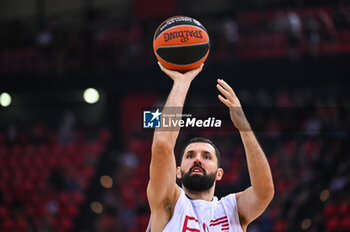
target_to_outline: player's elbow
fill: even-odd
[[[263,197],[265,201],[271,202],[274,196],[275,192],[274,185],[272,184],[268,184],[270,185],[267,185],[263,195],[262,197]]]
[[[274,188],[273,184],[265,184],[264,186],[257,191],[255,192],[258,199],[262,202],[270,203],[272,200],[274,196],[275,191]]]

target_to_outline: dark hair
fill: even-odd
[[[214,147],[217,159],[218,169],[221,165],[221,156],[219,151],[215,144],[210,140],[202,137],[195,137],[191,139],[187,142],[187,143],[183,148],[181,155],[180,163],[181,163],[184,155],[185,150],[187,147],[189,145],[193,143],[201,142],[210,144],[211,145]]]

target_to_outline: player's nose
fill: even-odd
[[[199,165],[202,166],[202,164],[199,158],[198,156],[194,162],[195,165]]]

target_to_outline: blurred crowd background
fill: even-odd
[[[206,27],[210,37],[210,53],[203,71],[193,82],[186,102],[187,106],[203,110],[213,107],[224,107],[217,99],[216,78],[223,78],[233,86],[241,102],[271,165],[276,194],[268,210],[248,227],[248,232],[282,232],[286,231],[339,232],[350,231],[350,149],[348,140],[350,99],[348,79],[350,75],[350,2],[345,0],[218,0],[214,1],[172,0],[167,1],[117,0],[48,1],[44,0],[15,0],[0,2],[0,231],[9,232],[35,231],[130,232],[145,231],[150,214],[146,196],[152,137],[152,130],[142,129],[142,110],[163,106],[172,83],[158,68],[152,47],[153,33],[162,21],[175,15],[185,15],[196,18]],[[250,185],[244,151],[239,135],[232,125],[226,125],[223,129],[183,130],[180,134],[175,152],[178,157],[182,147],[191,137],[202,136],[212,139],[221,151],[225,173],[223,180],[218,183],[216,194],[219,198],[229,193],[241,191]],[[88,88],[96,88],[99,97],[96,101],[84,100],[84,91]]]

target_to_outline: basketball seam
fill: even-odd
[[[207,34],[208,34],[208,32],[202,28],[198,26],[190,24],[183,24],[179,25],[176,25],[166,29],[166,30],[161,33],[156,37],[154,37],[154,41],[165,32],[170,29],[183,26],[192,26],[198,28],[202,30]],[[208,35],[208,39],[209,41],[209,37]]]
[[[156,50],[156,53],[158,49],[161,48],[172,48],[181,47],[196,46],[200,45],[209,44],[209,40],[208,42],[193,44],[181,45],[165,46],[158,46]]]

